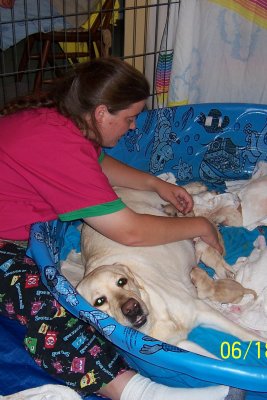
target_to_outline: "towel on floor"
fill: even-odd
[[[68,387],[61,385],[56,385],[49,384],[41,386],[34,388],[28,389],[14,394],[6,396],[0,396],[0,399],[11,400],[81,400],[81,397],[72,389]]]

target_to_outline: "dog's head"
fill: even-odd
[[[212,288],[212,280],[204,270],[196,266],[197,267],[193,267],[190,273],[190,277],[193,284],[196,288],[197,289],[198,297],[201,299],[205,299],[208,295],[210,292]]]
[[[100,266],[86,275],[83,279],[77,286],[77,290],[90,304],[113,317],[120,323],[124,325],[139,329],[146,324],[149,313],[146,305],[142,298],[143,289],[127,266],[118,264]]]
[[[197,287],[198,283],[200,283],[207,278],[206,276],[206,272],[202,269],[196,266],[194,267],[193,267],[190,273],[190,276],[191,280],[195,287]]]

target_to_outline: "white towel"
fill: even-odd
[[[41,386],[34,388],[28,389],[14,394],[6,396],[0,396],[0,399],[11,400],[81,400],[82,398],[72,389],[62,385],[58,385],[49,384]]]

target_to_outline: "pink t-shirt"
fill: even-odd
[[[101,168],[100,162],[103,155],[100,147],[85,138],[82,133],[73,122],[60,114],[55,109],[41,108],[42,109],[22,111],[18,113],[0,118],[0,169],[1,173],[0,194],[0,238],[5,239],[24,240],[28,238],[30,225],[35,222],[47,221],[59,218],[64,221],[72,220],[111,213],[121,209],[125,206],[113,190]]]

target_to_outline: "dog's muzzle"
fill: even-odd
[[[135,328],[139,328],[144,325],[147,321],[147,318],[140,304],[137,300],[133,298],[129,298],[121,307],[121,310],[123,314]]]

